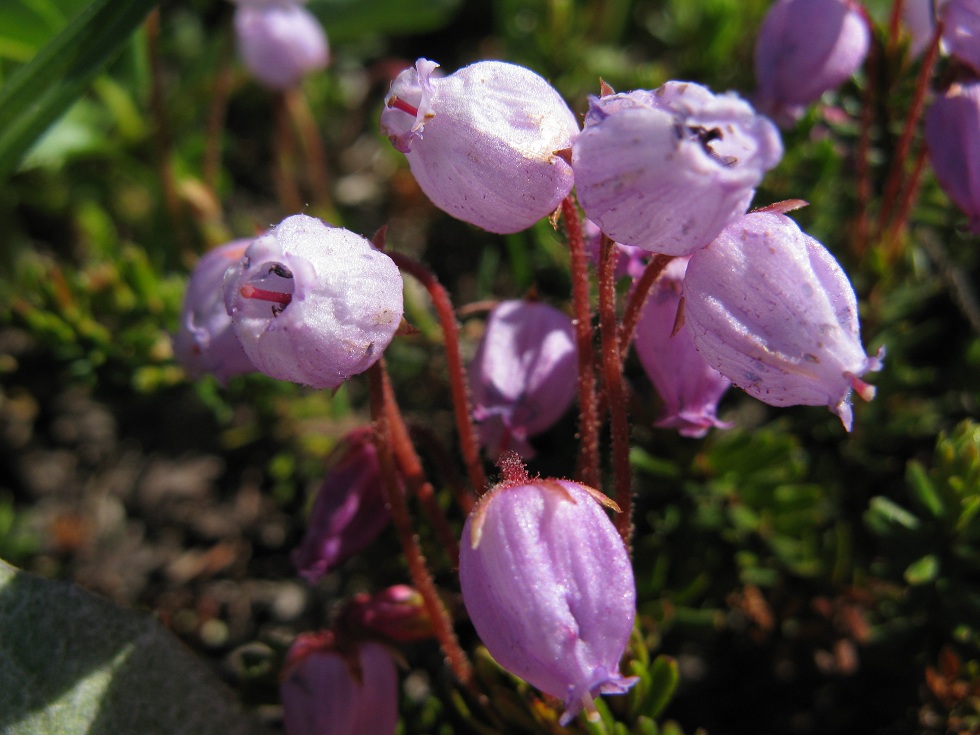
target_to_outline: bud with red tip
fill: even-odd
[[[803,233],[791,219],[776,212],[757,212],[746,215],[729,226],[710,246],[692,256],[685,275],[683,319],[697,348],[707,362],[749,394],[773,406],[827,405],[849,432],[853,422],[850,395],[853,388],[866,401],[874,397],[874,388],[860,379],[868,371],[881,369],[880,357],[867,357],[861,344],[856,296],[847,276],[830,253],[819,242]]]
[[[969,218],[971,231],[980,234],[980,81],[967,84],[954,84],[942,95],[937,97],[927,111],[925,117],[925,135],[930,160],[937,179],[948,196]]]
[[[839,86],[862,65],[870,46],[870,30],[858,4],[852,0],[778,0],[768,12],[758,35],[755,50],[755,69],[758,86],[757,107],[782,125],[791,125],[800,118],[808,105],[818,100],[823,93]]]
[[[388,522],[390,516],[386,504],[379,461],[370,429],[362,428],[349,433],[334,454],[334,462],[315,498],[307,532],[300,546],[293,552],[293,560],[300,574],[311,584],[341,563],[370,545]]]
[[[757,114],[749,104],[733,94],[716,95],[699,84],[670,81],[654,91],[643,90],[591,98],[584,129],[574,142],[572,162],[579,200],[587,216],[616,242],[668,255],[687,255],[707,245],[730,221],[746,212],[764,172],[776,165],[783,154],[778,131],[769,120]]]
[[[401,274],[389,257],[375,249],[368,240],[348,230],[331,226],[307,215],[293,215],[268,233],[252,242],[237,266],[226,273],[224,283],[225,304],[246,354],[258,370],[270,376],[320,388],[334,388],[377,362],[395,334],[403,313]]]
[[[381,127],[396,149],[405,154],[419,186],[438,207],[457,218],[496,233],[513,233],[527,228],[554,211],[573,187],[572,168],[556,152],[567,149],[578,130],[576,118],[556,90],[542,78],[526,68],[498,61],[484,61],[467,66],[446,77],[436,76],[437,63],[420,58],[413,68],[404,70],[392,84],[381,119]]]
[[[545,692],[564,701],[565,710],[560,723],[566,726],[583,708],[595,716],[594,698],[600,694],[625,693],[636,681],[622,676],[618,668],[631,634],[635,612],[635,582],[625,546],[593,490],[572,481],[529,479],[520,464],[511,462],[504,481],[484,495],[464,525],[460,557],[460,581],[465,607],[483,643],[499,665]]]
[[[575,397],[577,374],[577,356],[573,324],[568,316],[545,304],[522,301],[506,301],[497,306],[488,317],[484,334],[469,369],[469,378],[474,404],[474,416],[478,422],[481,440],[493,457],[510,448],[526,458],[535,454],[527,441],[529,437],[548,429],[567,411]]]
[[[373,595],[366,593],[357,593],[346,605],[341,615],[342,623],[337,624],[353,629],[370,631],[399,642],[409,642],[432,638],[434,634],[422,595],[415,589],[406,585],[394,585]]]
[[[325,68],[328,62],[329,52],[327,37],[319,21],[296,0],[238,0],[234,20],[239,52],[246,67],[264,86],[281,91],[296,87],[307,73]]]
[[[213,374],[223,383],[233,375],[256,371],[235,334],[231,318],[226,309],[223,296],[223,281],[226,271],[238,263],[251,240],[239,239],[209,251],[198,261],[190,277],[185,295],[179,330],[174,338],[174,355],[191,378],[195,378],[207,373]]]
[[[394,735],[398,720],[398,679],[394,661],[386,648],[374,642],[356,644],[340,649],[329,631],[317,633],[304,633],[298,637],[288,653],[280,685],[285,734],[291,735]]]
[[[683,324],[676,328],[676,319],[682,295],[682,285],[688,262],[688,258],[676,258],[670,262],[649,294],[636,329],[634,345],[641,363],[665,404],[655,426],[675,429],[684,437],[703,437],[711,427],[727,428],[731,425],[721,421],[716,416],[718,403],[732,382],[709,365],[696,349],[687,328]]]

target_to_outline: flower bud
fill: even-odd
[[[319,21],[296,0],[238,0],[234,20],[239,52],[246,67],[261,83],[271,89],[283,91],[298,86],[306,73],[326,68],[329,52],[327,37]]]
[[[195,378],[207,373],[214,374],[223,384],[231,376],[256,370],[244,351],[234,331],[232,320],[225,307],[222,290],[223,279],[226,271],[238,263],[243,253],[251,242],[251,239],[239,239],[209,251],[201,257],[191,274],[185,294],[179,329],[174,338],[175,357],[190,377]]]
[[[508,448],[527,458],[534,454],[527,437],[547,430],[567,411],[575,397],[577,376],[577,353],[573,324],[568,316],[545,304],[522,301],[506,301],[495,307],[487,320],[485,331],[469,369],[469,379],[481,441],[493,458]]]
[[[354,596],[346,606],[341,616],[344,625],[351,628],[369,631],[380,634],[395,641],[408,642],[432,638],[434,634],[422,595],[415,589],[406,585],[395,585],[373,595],[361,593]]]
[[[459,572],[464,604],[480,638],[494,659],[504,668],[565,703],[565,711],[559,722],[566,726],[583,707],[594,717],[594,698],[600,694],[625,693],[636,681],[619,674],[619,662],[630,639],[635,611],[635,583],[625,546],[596,497],[598,493],[577,483],[563,480],[529,480],[521,469],[522,477],[511,477],[485,494],[465,523],[462,537]]]
[[[291,735],[394,735],[398,719],[398,679],[392,655],[382,645],[371,642],[357,644],[342,651],[336,648],[331,632],[300,634],[288,653],[280,685],[285,734]]]
[[[971,231],[980,234],[980,81],[967,84],[954,84],[942,95],[937,97],[925,114],[924,129],[929,158],[939,184],[948,196],[969,218]]]
[[[950,55],[973,69],[976,73],[980,74],[980,4],[975,0],[949,0],[942,10],[944,25],[942,37]]]
[[[574,140],[572,160],[579,200],[587,216],[615,241],[670,255],[687,255],[707,245],[731,220],[746,212],[764,172],[777,164],[783,153],[777,128],[734,94],[714,95],[706,88],[695,83],[668,82],[653,92],[644,90],[591,98],[583,132]]]
[[[721,421],[716,416],[718,403],[731,384],[730,380],[711,367],[695,348],[687,328],[682,324],[675,331],[675,324],[682,293],[682,283],[689,259],[677,258],[671,261],[647,297],[635,334],[634,345],[641,363],[664,403],[661,414],[655,426],[675,429],[684,437],[703,437],[710,427],[727,428],[731,425]]]
[[[396,149],[404,153],[420,187],[436,206],[457,218],[496,233],[513,233],[527,228],[556,209],[573,186],[572,168],[555,152],[568,148],[578,129],[577,120],[557,91],[538,75],[522,67],[498,61],[477,62],[443,78],[433,75],[438,63],[419,58],[414,68],[405,69],[393,82],[381,118],[381,127]]]
[[[332,465],[315,498],[307,532],[300,546],[293,552],[293,561],[300,574],[312,584],[341,563],[370,545],[388,522],[390,516],[386,504],[379,461],[370,428],[363,428],[350,432],[344,439],[343,444],[334,451]]]
[[[371,366],[381,356],[393,337],[403,315],[402,282],[399,271],[389,257],[374,249],[369,241],[345,229],[330,226],[307,215],[293,215],[249,246],[237,267],[229,270],[224,281],[225,302],[244,350],[257,369],[270,376],[320,388],[334,388]]]
[[[778,0],[768,11],[757,38],[755,50],[755,69],[758,86],[757,107],[782,125],[790,126],[800,118],[808,105],[818,100],[824,92],[836,88],[850,77],[863,63],[870,47],[870,30],[858,4],[852,0]]]
[[[751,395],[772,406],[827,405],[849,432],[852,426],[851,389],[867,401],[874,397],[874,388],[859,379],[868,371],[881,369],[880,356],[868,357],[861,346],[856,297],[848,278],[831,254],[816,240],[803,233],[791,219],[780,213],[759,212],[746,215],[729,226],[712,244],[692,257],[685,275],[683,317],[695,345],[707,362]]]

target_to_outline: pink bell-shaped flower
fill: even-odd
[[[257,371],[247,356],[234,331],[232,320],[225,307],[222,286],[226,271],[237,264],[252,239],[239,239],[211,250],[202,256],[191,274],[185,294],[179,329],[174,338],[175,357],[191,378],[211,373],[224,383],[233,375]]]
[[[862,65],[870,47],[870,30],[858,4],[852,0],[778,0],[767,13],[757,38],[755,50],[755,69],[758,86],[756,104],[760,111],[769,115],[781,125],[790,126],[800,118],[808,105],[818,100],[824,92],[836,88],[845,81]]]
[[[967,84],[954,84],[942,95],[938,96],[926,112],[924,124],[925,137],[930,161],[938,182],[949,197],[968,216],[970,229],[975,233],[980,233],[980,81]]]
[[[976,0],[949,0],[940,12],[944,22],[942,38],[950,55],[972,68],[975,73],[980,74],[980,2]]]
[[[655,426],[675,429],[684,437],[703,437],[711,427],[727,428],[731,425],[721,421],[716,416],[718,403],[732,382],[709,365],[696,349],[684,324],[675,330],[675,323],[682,294],[682,285],[688,262],[688,258],[676,258],[670,262],[649,294],[637,327],[633,344],[643,367],[665,404]]]
[[[290,648],[280,682],[285,735],[394,735],[398,720],[398,676],[393,658],[384,646],[371,642],[347,645],[342,649],[336,646],[332,632],[302,633]]]
[[[326,35],[321,24],[298,0],[237,0],[234,23],[239,52],[246,67],[262,84],[271,89],[282,91],[296,87],[307,73],[325,68],[329,57],[329,48]]]
[[[513,233],[527,228],[554,211],[573,187],[572,168],[556,152],[567,149],[578,130],[576,118],[556,90],[542,78],[526,68],[498,61],[484,61],[467,66],[446,77],[435,76],[436,63],[420,58],[413,68],[406,69],[393,81],[381,118],[381,127],[396,149],[404,153],[420,187],[436,206],[457,218],[496,233]]]
[[[311,585],[341,563],[370,545],[388,522],[390,517],[382,484],[380,465],[370,428],[361,428],[349,433],[333,455],[331,467],[315,498],[306,534],[301,544],[293,553],[293,561],[300,573]]]
[[[881,369],[880,356],[868,357],[861,346],[856,297],[848,278],[832,255],[816,240],[803,233],[790,218],[770,211],[748,214],[728,227],[710,246],[692,256],[685,275],[683,317],[695,345],[707,362],[752,396],[773,406],[825,405],[838,416],[849,432],[853,423],[850,395],[853,388],[865,401],[874,397],[874,388],[860,379],[867,371]]]
[[[497,306],[488,318],[483,336],[469,369],[469,379],[481,441],[493,458],[509,448],[527,459],[535,454],[526,439],[549,428],[567,411],[575,397],[577,376],[577,355],[573,323],[567,315],[545,304],[523,301],[506,301]]]
[[[402,279],[395,264],[363,237],[305,215],[294,215],[287,218],[269,233],[253,241],[236,267],[227,271],[224,282],[225,303],[244,350],[258,370],[273,377],[319,388],[334,388],[373,365],[388,346],[403,316]]]
[[[618,665],[630,638],[635,612],[635,586],[631,566],[624,544],[597,498],[600,494],[578,483],[561,480],[529,480],[522,467],[505,471],[507,479],[484,495],[465,523],[462,535],[459,572],[464,604],[480,638],[494,659],[504,668],[548,694],[563,700],[566,709],[559,722],[566,726],[583,707],[594,717],[594,698],[600,694],[625,693],[636,680],[621,676]]]
[[[700,84],[670,81],[653,92],[644,90],[591,98],[583,132],[574,140],[572,161],[578,196],[586,215],[616,242],[670,255],[687,255],[707,245],[730,221],[746,212],[764,172],[776,165],[783,154],[779,133],[769,120],[755,113],[751,106],[734,94],[715,95]]]

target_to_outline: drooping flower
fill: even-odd
[[[568,316],[545,304],[522,301],[506,301],[495,307],[487,320],[485,331],[469,369],[469,379],[481,441],[493,458],[508,448],[527,458],[535,454],[527,441],[529,437],[549,429],[568,410],[576,394],[577,356],[573,324]]]
[[[687,328],[683,324],[675,330],[675,322],[682,295],[682,285],[688,262],[688,258],[674,258],[667,267],[649,294],[635,332],[634,345],[643,368],[656,388],[664,404],[656,426],[675,429],[684,437],[703,437],[711,427],[727,428],[731,425],[721,421],[716,416],[719,401],[731,385],[731,381],[709,365],[694,346]]]
[[[572,160],[578,196],[586,215],[616,242],[670,255],[687,255],[707,245],[731,220],[746,212],[764,172],[776,165],[782,156],[782,143],[775,127],[735,94],[715,95],[699,84],[670,81],[653,92],[644,90],[591,98],[583,132],[574,140]]]
[[[578,129],[575,117],[556,90],[538,75],[525,68],[498,61],[484,61],[467,66],[446,77],[435,76],[436,63],[420,58],[413,68],[406,69],[394,80],[381,117],[381,127],[396,149],[404,153],[420,187],[436,206],[457,218],[496,233],[511,233],[526,229],[555,210],[573,186],[572,168],[555,152],[567,149]]]
[[[328,631],[316,633],[305,633],[298,636],[287,655],[280,685],[285,735],[394,735],[398,720],[398,680],[394,660],[386,648],[373,642],[348,645],[341,649],[335,645],[334,636]]]
[[[565,711],[559,722],[566,726],[583,707],[594,716],[594,698],[600,694],[625,693],[636,680],[620,675],[619,663],[630,637],[635,611],[635,586],[630,561],[621,539],[592,490],[572,481],[529,479],[522,469],[484,495],[464,525],[460,557],[460,580],[465,607],[483,643],[499,665],[545,692],[564,701]]]
[[[379,461],[370,428],[362,428],[349,433],[333,455],[330,470],[321,485],[314,502],[306,534],[301,544],[293,553],[293,561],[300,573],[311,585],[341,563],[370,545],[388,522],[390,516],[386,504]]]
[[[234,23],[239,52],[246,67],[264,86],[281,91],[296,87],[307,73],[325,68],[328,62],[329,50],[327,38],[322,26],[314,15],[303,7],[300,0],[237,0]]]
[[[938,96],[926,111],[924,125],[925,136],[929,158],[939,184],[953,202],[968,215],[972,232],[980,234],[980,81],[967,84],[954,84],[942,95]]]
[[[975,0],[949,0],[940,12],[944,22],[942,38],[950,55],[972,68],[975,73],[980,74],[980,3]]]
[[[225,303],[244,350],[257,369],[270,376],[320,388],[334,388],[371,366],[387,348],[400,322],[403,310],[401,276],[395,264],[363,237],[305,215],[293,215],[269,232],[251,243],[237,267],[226,273],[224,285]]]
[[[233,375],[256,371],[235,334],[231,318],[225,307],[222,286],[225,272],[239,262],[251,239],[239,239],[209,251],[198,261],[190,277],[184,299],[179,328],[174,338],[175,357],[190,377],[196,378],[209,373],[215,375],[223,384]]]
[[[341,614],[342,624],[350,628],[370,631],[400,642],[409,642],[432,638],[434,634],[431,620],[428,615],[422,595],[415,589],[406,585],[394,585],[376,594],[358,593],[348,603]]]
[[[836,88],[850,77],[862,64],[870,47],[870,30],[858,4],[852,0],[778,0],[767,13],[757,38],[755,50],[755,72],[758,85],[757,106],[781,125],[790,126],[800,118],[808,105],[818,100],[824,92]]]
[[[902,7],[902,16],[906,31],[910,34],[909,54],[914,57],[919,56],[928,46],[935,30],[934,8],[938,13],[949,0],[905,0]]]
[[[861,345],[856,296],[846,275],[829,251],[784,215],[771,212],[755,212],[735,221],[708,247],[691,257],[684,282],[683,318],[696,347],[708,363],[749,394],[772,406],[827,405],[849,432],[853,422],[850,395],[853,388],[865,401],[874,397],[874,388],[860,379],[867,371],[880,369],[882,352],[869,358]]]

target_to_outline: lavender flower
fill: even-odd
[[[574,140],[572,160],[579,200],[587,216],[617,242],[671,255],[687,255],[707,245],[731,220],[745,212],[765,171],[776,165],[782,156],[782,145],[775,127],[734,94],[714,95],[707,88],[693,83],[669,82],[654,91],[640,91],[591,98],[583,132]]]
[[[625,693],[636,680],[619,674],[619,663],[630,637],[635,611],[635,585],[628,555],[620,537],[591,489],[574,482],[559,480],[528,480],[522,469],[485,494],[463,528],[460,559],[460,580],[464,604],[483,643],[501,666],[566,704],[560,723],[566,726],[583,707],[595,716],[593,699],[600,694]]]
[[[300,573],[311,585],[338,565],[371,544],[389,520],[378,457],[370,429],[362,428],[349,433],[334,454],[331,467],[316,496],[306,534],[300,546],[293,552],[293,561]]]
[[[555,153],[569,147],[578,127],[574,116],[558,93],[543,78],[522,67],[498,61],[477,62],[443,78],[434,75],[437,63],[419,58],[414,67],[404,70],[392,84],[381,118],[381,127],[396,149],[405,153],[419,186],[438,207],[457,218],[496,233],[512,233],[525,229],[555,210],[573,186],[572,168]]]
[[[296,0],[237,0],[234,22],[239,52],[246,67],[264,85],[274,90],[286,90],[297,87],[306,73],[326,68],[329,52],[327,37],[319,21]]]
[[[502,451],[510,448],[525,458],[533,456],[533,450],[527,442],[528,437],[548,429],[566,412],[575,397],[577,374],[577,356],[573,324],[568,316],[547,305],[522,301],[507,301],[496,307],[488,318],[484,334],[469,369],[469,381],[475,406],[474,417],[478,422],[481,441],[494,458]]]
[[[207,373],[214,374],[223,384],[233,375],[256,371],[255,367],[245,353],[234,331],[231,318],[226,310],[222,292],[222,285],[225,272],[237,263],[250,243],[251,239],[239,239],[207,252],[198,262],[189,279],[178,331],[174,338],[175,357],[190,377],[195,378]]]
[[[924,128],[929,157],[937,179],[948,196],[969,218],[971,231],[980,234],[980,81],[967,84],[953,84],[944,95],[938,96],[926,112]]]
[[[870,45],[870,31],[858,4],[852,0],[779,0],[769,9],[758,36],[755,49],[755,69],[758,86],[757,107],[782,125],[790,126],[800,118],[808,105],[818,100],[824,92],[836,88],[851,76],[863,63]]]
[[[708,363],[754,397],[773,406],[804,405],[827,405],[849,432],[853,423],[850,396],[852,388],[866,401],[874,397],[874,388],[859,379],[868,371],[881,369],[880,356],[869,358],[861,347],[856,297],[845,273],[830,253],[819,242],[803,233],[791,219],[779,213],[754,212],[734,222],[708,247],[691,257],[684,283],[684,319],[696,347]]]
[[[289,650],[280,685],[285,733],[291,735],[394,735],[398,720],[398,678],[392,655],[383,646],[372,642],[350,645],[343,649],[337,648],[332,633],[326,632],[301,634]]]
[[[949,0],[942,10],[944,25],[942,37],[950,55],[972,68],[974,72],[980,74],[980,4],[975,0]]]
[[[293,215],[248,247],[238,266],[226,273],[224,284],[225,302],[244,350],[257,369],[273,377],[321,388],[334,388],[371,366],[383,354],[402,318],[402,280],[395,264],[365,239],[345,229],[333,227],[306,215]]]
[[[675,429],[684,437],[703,437],[710,427],[727,428],[731,425],[721,421],[716,416],[718,403],[731,384],[730,380],[711,367],[695,348],[687,328],[682,325],[675,331],[675,322],[682,295],[682,285],[688,262],[687,258],[676,258],[669,264],[649,295],[638,323],[634,343],[640,361],[663,401],[664,405],[656,426]]]
[[[909,52],[911,56],[918,57],[928,46],[935,30],[934,5],[938,12],[949,0],[905,0],[902,9],[903,22],[910,37],[910,43]]]

